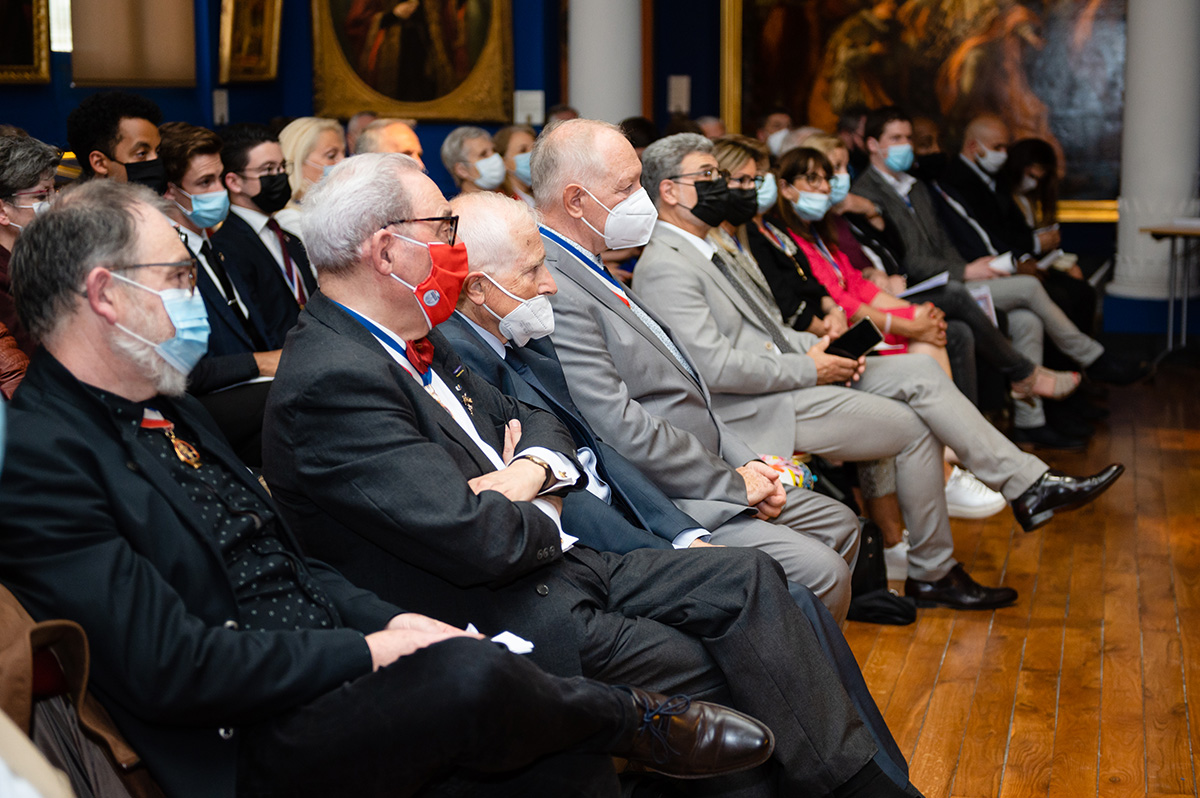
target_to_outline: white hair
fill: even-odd
[[[485,129],[475,126],[461,126],[451,131],[443,142],[440,152],[440,156],[444,166],[454,179],[457,185],[461,185],[461,180],[454,172],[454,166],[460,163],[465,163],[466,159],[464,154],[465,142],[472,139],[483,138],[491,140],[491,136]]]
[[[383,131],[393,126],[402,125],[415,133],[405,120],[393,118],[379,119],[372,122],[361,131],[355,143],[355,154],[363,154],[377,152],[383,136]]]
[[[400,178],[407,172],[422,173],[416,161],[407,155],[370,153],[356,156],[343,160],[318,184],[309,191],[305,201],[305,211],[301,218],[302,235],[308,256],[319,272],[339,273],[359,264],[363,241],[388,224],[409,217],[412,205]]]
[[[561,202],[563,193],[568,185],[575,183],[593,186],[603,178],[607,165],[594,145],[599,131],[610,130],[623,137],[620,127],[604,121],[584,119],[570,119],[546,127],[535,142],[531,152],[532,189],[538,209],[547,209]]]
[[[316,148],[318,139],[321,133],[327,130],[335,132],[341,139],[344,148],[345,140],[343,128],[337,120],[317,117],[302,117],[293,121],[281,130],[278,138],[286,161],[292,165],[292,171],[289,177],[294,202],[300,202],[309,188],[303,175],[303,164]]]
[[[458,236],[466,246],[471,269],[494,275],[502,274],[514,265],[518,254],[518,242],[530,234],[537,235],[541,216],[523,201],[510,198],[494,192],[477,192],[458,196],[451,201],[452,212],[459,217]]]
[[[153,346],[137,339],[120,329],[116,329],[109,341],[111,350],[131,362],[138,372],[153,384],[157,393],[165,396],[178,397],[186,393],[188,376],[171,365],[158,354]],[[141,331],[149,330],[153,325],[155,312],[135,302],[130,304],[132,317],[126,326],[139,335],[146,337]],[[143,289],[120,282],[121,289],[132,295]]]

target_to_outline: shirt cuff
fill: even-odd
[[[552,503],[544,499],[533,499],[532,504],[540,510],[553,521],[559,533],[561,549],[564,553],[569,550],[578,539],[564,532],[562,527],[560,515]]]
[[[531,455],[540,458],[550,465],[556,481],[541,491],[539,495],[554,491],[562,488],[575,485],[579,481],[580,473],[570,460],[559,453],[543,447],[532,447],[519,452],[517,457]]]
[[[684,549],[689,547],[696,540],[701,539],[707,542],[711,536],[709,530],[701,528],[695,528],[682,531],[673,539],[672,544],[675,549]]]

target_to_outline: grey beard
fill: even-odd
[[[180,372],[160,357],[152,347],[130,336],[117,328],[117,335],[110,339],[110,344],[113,349],[132,363],[142,375],[152,382],[158,394],[177,398],[187,392],[187,375]],[[139,312],[134,325],[126,325],[135,330],[144,329],[148,324],[150,313]]]

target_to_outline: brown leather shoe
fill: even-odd
[[[684,779],[709,777],[747,770],[762,764],[770,757],[774,747],[773,735],[765,725],[749,716],[720,705],[693,700],[683,694],[669,697],[635,688],[626,687],[632,698],[639,721],[637,728],[625,745],[609,753],[670,776]]]
[[[990,588],[982,586],[971,577],[960,564],[956,564],[947,575],[936,581],[924,581],[908,578],[905,584],[905,595],[916,600],[917,605],[921,607],[944,606],[954,609],[993,609],[1013,604],[1019,596],[1015,589],[1007,587]]]

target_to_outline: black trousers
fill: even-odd
[[[554,588],[572,590],[584,674],[605,683],[634,685],[669,694],[679,692],[729,705],[764,721],[774,732],[777,747],[769,766],[728,779],[715,779],[703,786],[707,794],[733,796],[766,795],[826,795],[847,781],[877,754],[876,745],[817,639],[813,626],[797,608],[788,590],[782,569],[770,556],[753,549],[720,548],[667,551],[640,549],[621,556],[578,547],[567,553]]]
[[[944,311],[948,320],[959,320],[968,325],[974,337],[977,354],[1011,381],[1020,381],[1034,372],[1035,364],[1016,351],[1010,342],[983,312],[962,283],[953,280],[945,286],[907,298],[915,304],[928,301]]]
[[[611,758],[604,754],[635,727],[635,713],[628,693],[581,677],[567,679],[550,676],[525,659],[485,640],[447,640],[406,656],[387,667],[349,683],[300,708],[244,730],[239,756],[238,795],[247,798],[271,796],[444,796],[616,798],[620,792]]]

